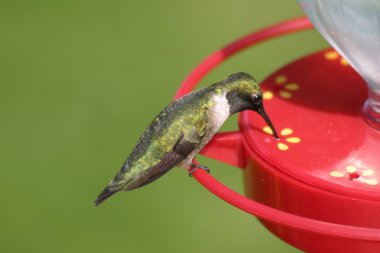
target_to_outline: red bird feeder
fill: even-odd
[[[283,240],[300,249],[309,252],[380,252],[380,161],[379,156],[380,132],[367,124],[362,115],[363,104],[367,98],[367,86],[363,80],[335,50],[328,49],[295,61],[275,72],[262,83],[266,109],[280,135],[280,140],[274,139],[271,132],[259,115],[248,111],[240,113],[238,132],[219,133],[202,151],[203,155],[243,168],[247,198],[233,191],[202,170],[197,170],[193,175],[202,185],[219,197],[239,208],[258,217],[269,230]],[[191,73],[177,93],[176,98],[186,94],[208,73],[219,64],[241,50],[265,40],[281,35],[313,27],[305,17],[276,25],[245,37],[212,54]]]

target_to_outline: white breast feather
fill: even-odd
[[[230,113],[230,106],[226,97],[226,92],[225,92],[220,95],[215,94],[214,96],[213,94],[214,106],[211,112],[212,121],[213,127],[212,127],[214,131],[217,131],[227,119],[229,117]]]

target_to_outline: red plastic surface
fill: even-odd
[[[369,126],[362,118],[362,105],[366,99],[367,87],[361,77],[334,51],[330,49],[307,57],[290,64],[274,73],[262,83],[266,109],[273,119],[280,134],[280,141],[273,140],[272,136],[265,131],[266,123],[254,113],[244,111],[240,116],[240,127],[243,132],[246,156],[250,164],[245,171],[245,182],[247,195],[251,198],[283,211],[322,221],[369,228],[380,228],[380,219],[378,219],[380,206],[379,164],[378,147],[380,147],[380,132]],[[307,234],[274,224],[264,222],[269,229],[286,241],[308,252],[380,252],[380,243],[366,243],[353,239],[338,244],[338,238]]]
[[[278,236],[302,249],[311,250],[314,243],[315,252],[321,252],[325,249],[331,249],[334,245],[340,247],[345,245],[346,252],[351,252],[358,247],[366,252],[376,252],[372,250],[380,250],[380,230],[370,228],[364,225],[353,226],[338,224],[339,220],[330,219],[326,222],[315,217],[308,218],[299,209],[294,212],[276,204],[287,198],[284,189],[295,190],[299,189],[315,194],[314,199],[319,194],[325,194],[330,197],[336,196],[350,200],[355,199],[340,195],[316,187],[316,183],[300,176],[296,172],[284,170],[294,164],[298,151],[298,156],[302,156],[306,148],[311,149],[307,155],[313,154],[312,145],[295,148],[291,144],[306,143],[305,139],[298,141],[299,136],[284,137],[281,142],[287,141],[291,143],[283,143],[278,151],[278,142],[262,131],[263,124],[257,126],[246,123],[255,115],[250,113],[243,113],[241,119],[241,126],[244,131],[244,139],[239,132],[231,141],[227,138],[221,139],[217,138],[208,145],[202,152],[207,155],[241,167],[247,166],[245,178],[249,190],[255,189],[253,193],[248,192],[251,197],[259,198],[265,205],[244,197],[218,182],[210,175],[201,170],[195,172],[194,177],[204,186],[213,193],[231,204],[247,212],[269,221],[266,225]],[[312,28],[307,19],[302,18],[276,25],[240,39],[223,49],[214,53],[198,66],[185,81],[176,94],[177,98],[191,91],[200,79],[220,63],[236,52],[266,39],[304,29]],[[342,171],[337,168],[328,172],[327,180],[321,181],[330,187],[341,187],[340,183],[335,180],[348,178],[355,183],[359,182],[358,178],[364,176],[360,170],[354,171],[352,167],[346,168]],[[288,84],[287,89],[280,90],[276,85],[272,91],[273,102],[277,91],[284,99],[284,103],[289,94],[299,89],[289,83],[285,83],[279,79],[283,87]],[[269,181],[262,186],[270,186],[270,189],[263,187],[264,190],[249,188],[253,185],[259,187],[255,178]],[[364,193],[358,195],[377,199],[377,193],[369,187]],[[286,145],[288,150],[294,149],[294,157],[288,159],[278,153],[284,151]],[[280,115],[273,115],[273,109],[267,102],[266,108],[277,128],[276,120]],[[306,170],[304,174],[310,178],[316,177],[318,181],[318,172],[312,168]],[[334,155],[343,156],[350,150],[338,151],[339,144],[333,149]],[[335,103],[337,111],[333,112],[338,116],[344,108]],[[350,120],[357,116],[346,112],[343,118]],[[323,136],[312,135],[308,138],[316,140],[323,140]],[[345,124],[338,119],[333,123],[340,125],[344,131]],[[329,154],[323,154],[327,157],[319,165],[328,164]],[[291,129],[294,133],[301,133],[301,127],[295,131],[298,123]],[[372,206],[368,205],[369,211],[377,206],[379,202],[372,202]],[[332,138],[337,136],[333,131],[333,126],[328,133]],[[303,206],[294,199],[288,201],[297,206]],[[333,89],[331,95],[331,100],[334,104],[334,97],[337,91]],[[309,106],[310,114],[320,110]],[[345,130],[344,134],[356,134],[354,130]],[[316,153],[313,157],[317,162],[321,155]],[[263,195],[273,193],[274,197],[267,196],[268,203]],[[257,148],[255,140],[265,146]],[[336,141],[340,143],[344,139],[341,135]],[[360,136],[351,138],[359,143]],[[367,181],[368,186],[373,186],[374,181]],[[280,127],[289,128],[283,121]],[[362,92],[360,92],[358,101],[363,98]],[[308,204],[312,205],[313,199],[309,199]],[[301,101],[303,97],[299,97],[299,103],[309,101]],[[312,97],[312,101],[317,101],[317,97]],[[296,170],[303,169],[300,164]],[[233,153],[235,143],[238,146]],[[227,137],[220,134],[216,137]],[[270,93],[266,93],[266,97],[270,97]],[[332,174],[337,178],[329,178]],[[304,155],[305,162],[309,159]],[[288,117],[289,123],[293,117]],[[313,126],[319,126],[316,121]],[[354,127],[356,120],[352,120]],[[280,158],[272,162],[275,157]],[[323,246],[316,246],[320,244],[326,244]],[[307,112],[303,117],[308,117]],[[272,87],[268,83],[268,89]],[[373,172],[365,172],[369,175]],[[292,204],[286,207],[291,208]]]
[[[267,125],[258,114],[246,111],[241,114],[240,125],[245,137],[253,151],[270,163],[274,167],[291,176],[321,189],[355,198],[359,198],[380,201],[380,156],[380,132],[371,127],[362,118],[362,108],[367,96],[367,87],[364,81],[352,68],[348,66],[334,50],[329,49],[307,57],[290,64],[274,73],[261,84],[265,95],[269,95],[264,104],[275,125],[280,136],[280,141],[276,140],[262,129]],[[330,59],[332,54],[336,58]]]

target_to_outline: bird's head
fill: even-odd
[[[262,92],[258,84],[254,78],[250,75],[242,72],[231,75],[223,80],[220,84],[221,89],[223,89],[226,93],[226,97],[230,106],[230,112],[231,114],[245,110],[253,110],[260,114],[261,116],[272,130],[275,138],[278,139],[277,133],[271,121],[267,115],[264,109]]]

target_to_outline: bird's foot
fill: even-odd
[[[191,178],[193,174],[197,169],[201,169],[204,170],[208,173],[210,173],[210,169],[208,167],[200,165],[201,164],[196,164],[192,163],[189,170],[189,175]]]

